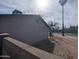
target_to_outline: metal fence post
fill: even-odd
[[[3,41],[4,37],[10,36],[8,34],[4,33],[5,34],[0,34],[0,59],[2,59],[3,51]]]
[[[3,38],[4,37],[0,36],[0,59],[2,59],[2,57],[1,57],[3,54]]]

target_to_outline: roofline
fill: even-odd
[[[16,16],[19,15],[25,15],[23,16],[28,15],[40,16],[38,15],[40,14],[0,14],[0,16],[8,16],[12,15],[10,16],[14,15]]]
[[[40,15],[38,15],[42,18],[40,20],[44,23],[51,32],[53,32],[53,31],[49,26],[43,19]]]

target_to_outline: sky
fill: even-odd
[[[0,0],[0,14],[12,14],[12,11],[16,9],[20,11],[24,14],[38,14],[42,16],[42,17],[47,23],[51,21],[55,22],[59,22],[58,23],[61,28],[62,24],[61,26],[62,22],[62,8],[60,4],[59,5],[59,0]],[[64,6],[64,23],[66,24],[63,24],[67,27],[71,26],[72,25],[73,26],[78,25],[78,0],[67,0],[66,4]]]

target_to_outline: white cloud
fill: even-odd
[[[4,14],[9,13],[11,14],[14,9],[17,9],[23,12],[24,13],[40,14],[44,19],[47,23],[49,21],[55,19],[55,21],[59,22],[60,26],[61,24],[61,7],[59,3],[57,2],[60,0],[47,0],[49,1],[45,9],[41,10],[40,8],[37,8],[37,3],[35,1],[37,0],[19,0],[21,1],[17,0],[0,0],[0,14]],[[73,24],[71,25],[76,25],[78,20],[77,18],[78,16],[77,17],[78,10],[77,6],[78,2],[77,4],[78,0],[68,0],[66,5],[65,6],[65,25],[69,26],[69,25]]]

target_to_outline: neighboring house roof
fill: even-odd
[[[15,9],[12,13],[13,14],[22,14],[22,12],[18,10]]]

